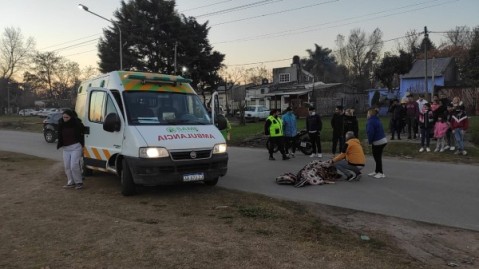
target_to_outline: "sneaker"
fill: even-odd
[[[462,153],[462,155],[465,155],[463,156],[467,155],[467,151],[463,150]]]
[[[270,155],[269,160],[273,160],[274,162],[275,159],[272,155],[271,157]]]
[[[314,153],[309,156],[312,158],[316,156],[316,155]]]
[[[291,158],[295,158],[295,154],[294,153],[290,153],[289,156]]]
[[[431,151],[429,147],[427,147],[426,150],[428,152],[430,152]]]
[[[460,154],[462,152],[458,150],[457,150],[453,153],[456,155]]]
[[[385,174],[381,173],[378,173],[373,177],[378,179],[381,178],[385,178]]]
[[[318,153],[317,156],[318,158],[322,158],[322,154],[320,153]]]
[[[444,150],[446,150],[450,148],[447,144],[443,149]]]
[[[419,150],[419,152],[423,152],[424,150],[424,148],[422,146]]]
[[[76,187],[75,186],[75,184],[66,184],[68,185],[64,185],[63,188],[68,189]]]
[[[441,148],[439,152],[444,152],[446,149],[447,148]]]
[[[83,185],[81,182],[79,185],[78,183],[75,187],[75,189],[80,190],[78,189],[83,189]]]
[[[282,158],[282,160],[289,160],[290,158],[288,156],[284,155]]]
[[[349,181],[359,181],[360,177],[361,177],[361,173],[357,174],[355,173],[351,173],[346,180]]]
[[[441,150],[439,148],[435,148],[434,152],[439,152]]]
[[[373,176],[373,177],[378,173],[374,172],[372,172],[367,175],[369,176]]]
[[[456,150],[455,149],[454,145],[453,147],[452,145],[449,149],[452,151]]]

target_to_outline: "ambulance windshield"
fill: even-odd
[[[191,94],[168,92],[152,92],[128,91],[123,93],[124,97],[129,125],[207,125],[212,124],[211,119],[203,104],[197,95]]]

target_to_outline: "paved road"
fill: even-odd
[[[296,172],[312,159],[301,154],[295,158],[288,161],[268,161],[266,151],[262,149],[231,147],[228,175],[220,179],[219,186],[227,188],[263,194],[274,197],[297,201],[304,201],[325,204],[369,212],[393,216],[479,231],[479,166],[470,165],[423,162],[411,160],[385,159],[384,164],[387,179],[375,179],[365,176],[358,182],[338,182],[337,184],[296,188],[274,183],[275,177],[289,171]],[[57,151],[54,144],[47,144],[40,134],[0,130],[0,150],[19,152],[57,160],[61,160],[61,151]],[[374,166],[373,159],[368,159],[368,163],[364,171],[368,174]]]

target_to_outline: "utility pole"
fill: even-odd
[[[176,40],[174,50],[174,75],[177,75],[177,49],[178,43]]]
[[[7,84],[7,110],[6,115],[9,115],[10,113],[10,92],[11,84]]]
[[[427,47],[428,33],[427,26],[425,26],[424,29],[424,44],[425,62],[425,76],[424,80],[425,84],[425,93],[428,94],[427,74],[427,64],[428,60],[427,51]]]

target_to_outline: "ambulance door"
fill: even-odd
[[[90,88],[88,96],[87,112],[85,125],[86,129],[85,140],[84,159],[86,167],[91,169],[104,171],[115,172],[115,158],[121,151],[123,140],[123,132],[125,124],[124,118],[114,97],[106,88]],[[112,113],[116,113],[120,121],[120,126],[117,131],[109,132],[104,130],[103,125],[107,115]]]

